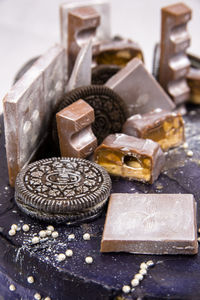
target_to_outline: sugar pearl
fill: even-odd
[[[36,244],[39,243],[40,240],[39,237],[36,236],[32,238],[32,244]]]
[[[198,230],[198,233],[200,233],[200,227]]]
[[[187,155],[188,157],[192,157],[193,155],[193,151],[189,150],[188,152],[187,150]]]
[[[65,253],[67,257],[72,257],[73,255],[73,251],[71,249],[67,249]]]
[[[11,227],[11,229],[16,231],[18,228],[19,227],[15,224],[12,224]]]
[[[41,299],[41,295],[39,293],[35,293],[34,298],[34,299],[39,300]]]
[[[50,226],[47,226],[47,230],[50,231],[54,232],[52,231],[54,231],[54,227],[52,225],[48,225]]]
[[[14,236],[16,234],[16,230],[12,229],[11,230],[10,229],[8,233],[10,236]]]
[[[45,297],[44,300],[51,300],[51,298],[49,297]]]
[[[86,240],[90,240],[90,234],[89,233],[85,233],[83,236],[83,239]]]
[[[66,259],[66,255],[62,253],[61,253],[57,255],[57,260],[60,262],[65,260]]]
[[[51,235],[52,235],[53,238],[57,238],[59,235],[59,234],[57,231],[53,231]]]
[[[197,241],[200,243],[200,237],[198,237]]]
[[[88,264],[92,264],[93,262],[93,258],[89,256],[85,258],[85,262]]]
[[[28,276],[27,278],[27,282],[31,284],[34,283],[34,277],[32,276]]]
[[[12,283],[9,287],[10,292],[11,291],[15,291],[16,289],[16,288]]]
[[[143,275],[139,273],[135,275],[134,278],[140,281],[143,279]]]
[[[125,293],[129,293],[131,289],[130,286],[126,285],[125,284],[122,288],[122,291]]]
[[[143,269],[147,269],[148,268],[147,264],[143,262],[142,264],[141,262],[140,268]]]
[[[147,266],[149,267],[153,267],[155,265],[153,261],[151,260],[150,260],[146,262]]]
[[[185,142],[182,147],[185,149],[189,148],[188,147],[188,144],[189,143]]]
[[[24,232],[28,232],[30,229],[29,225],[28,224],[24,224],[22,227],[22,229]]]
[[[147,274],[147,270],[145,269],[141,269],[140,268],[139,273],[144,276],[145,275]]]
[[[68,236],[68,240],[74,240],[75,239],[75,235],[73,234],[71,234]]]
[[[45,230],[41,230],[39,233],[39,235],[41,238],[45,238],[47,234]]]
[[[139,280],[135,278],[131,281],[132,288],[133,287],[135,287],[139,285]]]
[[[51,236],[52,232],[51,230],[46,230],[46,234],[47,236]]]

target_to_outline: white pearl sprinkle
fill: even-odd
[[[153,267],[155,265],[153,261],[151,260],[150,260],[146,262],[147,266],[149,267]]]
[[[32,244],[36,244],[39,243],[40,239],[38,236],[36,236],[32,238]]]
[[[47,236],[51,236],[52,232],[51,230],[46,230],[46,234]]]
[[[66,255],[62,253],[61,253],[57,255],[57,260],[60,262],[64,261],[66,259]]]
[[[54,227],[52,225],[48,225],[50,226],[47,226],[47,230],[50,231],[54,232],[52,231],[54,231]]]
[[[65,253],[67,257],[72,257],[73,255],[73,251],[71,249],[67,249]]]
[[[192,157],[193,155],[193,151],[189,150],[188,152],[187,150],[187,155],[188,157]]]
[[[34,298],[34,299],[39,300],[41,299],[41,295],[39,293],[35,293]]]
[[[125,285],[122,287],[122,291],[127,294],[129,293],[131,289],[130,286],[126,285]]]
[[[197,241],[200,243],[200,237],[198,237]]]
[[[89,256],[85,258],[85,262],[88,264],[92,264],[93,262],[93,258]]]
[[[135,275],[134,278],[135,279],[139,280],[140,282],[143,278],[143,275],[139,273]]]
[[[14,236],[16,234],[16,230],[12,229],[11,230],[10,229],[8,233],[10,236]]]
[[[22,229],[24,232],[28,232],[30,229],[29,225],[28,224],[24,224],[22,227]]]
[[[140,269],[147,269],[148,268],[146,263],[144,262],[140,264]]]
[[[70,240],[74,240],[75,239],[75,235],[74,234],[70,234],[68,237],[69,242]]]
[[[198,233],[200,233],[200,227],[198,230]]]
[[[186,142],[181,146],[185,149],[189,148],[188,147],[188,143]]]
[[[15,291],[16,289],[16,288],[12,283],[9,287],[10,292],[11,291]]]
[[[53,231],[51,235],[52,235],[53,238],[57,238],[59,235],[59,234],[57,231]]]
[[[139,285],[139,280],[135,278],[131,281],[132,288],[133,287],[135,287]]]
[[[49,297],[45,297],[44,300],[51,300],[51,298]]]
[[[11,229],[17,231],[18,227],[16,224],[12,224],[11,227]]]
[[[90,240],[90,234],[89,233],[85,233],[83,236],[83,239],[86,240]]]
[[[39,233],[39,235],[41,238],[45,238],[47,234],[45,230],[41,230]]]
[[[34,277],[32,276],[28,276],[27,278],[27,282],[31,284],[34,283]]]
[[[141,269],[140,268],[139,273],[144,276],[145,275],[147,274],[147,270],[145,269]]]

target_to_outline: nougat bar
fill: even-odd
[[[162,150],[166,151],[171,148],[180,145],[185,140],[184,133],[184,123],[181,115],[177,113],[173,112],[168,112],[160,109],[156,109],[153,111],[140,116],[140,114],[134,115],[127,119],[123,127],[123,133],[140,138],[146,139],[150,139],[156,142],[161,146]]]
[[[159,175],[161,171],[165,161],[165,157],[158,143],[148,139],[145,140],[123,134],[110,134],[95,151],[94,157],[96,162],[105,168],[110,174],[144,182],[152,183],[156,180]]]
[[[192,194],[137,194],[117,193],[111,195],[108,208],[101,245],[101,252],[126,252],[144,254],[188,254],[192,255],[198,253],[196,214],[196,203]]]

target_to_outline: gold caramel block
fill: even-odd
[[[160,146],[156,143],[150,140],[139,139],[134,137],[123,134],[110,134],[103,142],[95,151],[95,162],[99,164],[105,168],[111,175],[119,176],[144,182],[152,183],[156,180],[159,175],[164,164],[165,158]]]
[[[190,88],[190,102],[191,102],[195,104],[200,104],[200,69],[193,68],[191,67],[189,72],[187,76],[187,82]]]
[[[167,112],[161,109],[157,109],[149,113],[142,115],[138,114],[128,118],[123,127],[123,133],[140,138],[146,139],[150,139],[158,143],[161,147],[163,151],[167,151],[171,148],[176,147],[183,143],[185,139],[184,132],[184,123],[181,115],[177,113],[171,112]]]

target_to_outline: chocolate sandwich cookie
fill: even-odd
[[[125,121],[127,117],[127,112],[125,104],[121,97],[109,88],[104,86],[98,85],[92,85],[88,86],[77,88],[66,94],[62,100],[57,108],[55,114],[61,110],[76,101],[82,99],[94,108],[95,116],[95,120],[92,125],[92,129],[94,134],[97,138],[99,143],[101,143],[105,137],[111,133],[115,133],[120,132]],[[59,146],[57,130],[56,121],[54,117],[53,124],[53,131],[52,133],[55,144]]]
[[[92,162],[83,159],[75,158],[59,158],[61,157],[39,160],[29,165],[20,172],[17,177],[15,187],[15,200],[20,209],[30,216],[46,221],[53,221],[58,223],[65,222],[70,224],[79,221],[87,220],[95,217],[100,214],[109,196],[111,187],[111,180],[107,172],[100,166]]]
[[[94,68],[93,67],[92,74],[92,84],[102,85],[104,84],[114,75],[121,69],[120,66],[115,65],[111,65],[105,64],[107,65],[99,65]]]

